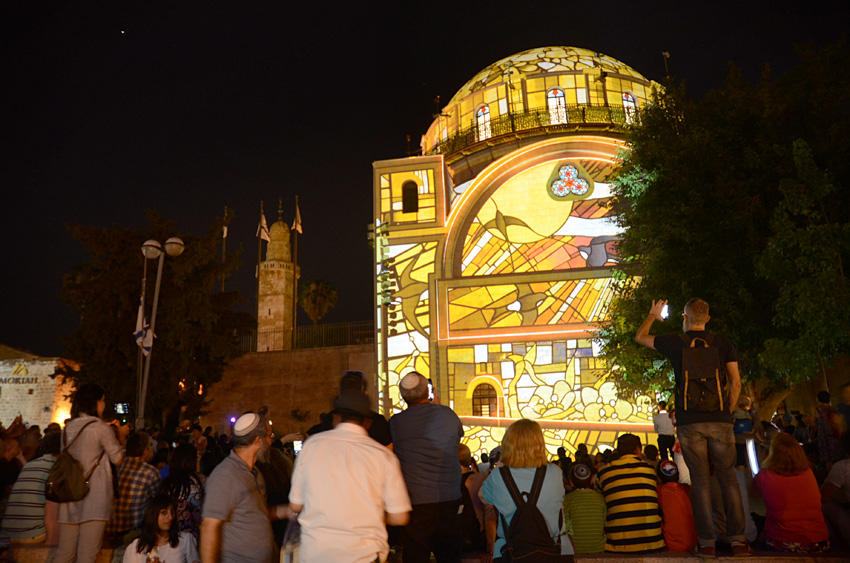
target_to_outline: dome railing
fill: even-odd
[[[427,151],[427,155],[442,154],[449,155],[476,144],[494,140],[501,136],[523,131],[542,129],[549,131],[572,131],[583,125],[612,125],[616,127],[623,127],[638,121],[639,115],[636,110],[628,111],[622,106],[583,104],[568,104],[564,111],[551,111],[547,108],[531,108],[525,111],[506,114],[490,120],[488,124],[482,126],[476,125],[460,129],[445,139],[438,142]]]

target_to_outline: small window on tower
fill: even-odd
[[[402,186],[402,213],[414,213],[419,211],[419,203],[418,199],[419,191],[418,185],[413,181],[407,181]]]

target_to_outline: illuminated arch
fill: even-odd
[[[472,222],[481,208],[493,193],[511,178],[524,171],[537,165],[549,162],[555,163],[567,160],[591,159],[615,163],[617,151],[624,147],[623,142],[613,138],[591,135],[578,135],[567,137],[559,137],[538,142],[518,150],[492,163],[476,176],[469,186],[454,204],[447,220],[446,240],[443,250],[444,272],[451,277],[461,277],[463,247],[466,235]]]
[[[482,375],[474,378],[467,387],[465,397],[471,400],[473,398],[473,394],[476,388],[483,384],[486,384],[490,386],[495,390],[497,397],[497,405],[498,411],[497,416],[501,415],[503,416],[505,412],[505,400],[504,391],[501,381],[492,375]]]
[[[622,100],[625,113],[626,123],[631,124],[634,122],[637,111],[637,99],[633,93],[626,91],[622,95]]]

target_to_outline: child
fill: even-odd
[[[662,527],[665,541],[669,551],[678,552],[693,552],[697,543],[697,537],[692,507],[689,496],[690,486],[679,482],[679,474],[676,462],[665,460],[660,463],[657,470],[657,474],[660,483],[657,488],[658,500],[662,513],[663,522]]]
[[[166,495],[160,494],[150,500],[144,515],[140,536],[131,542],[124,554],[123,563],[199,563],[200,559],[195,539],[189,532],[179,532],[176,518],[174,501]]]
[[[605,548],[606,537],[604,529],[607,513],[606,503],[602,494],[591,489],[592,475],[590,468],[586,464],[575,463],[569,471],[569,480],[575,490],[564,497],[564,515],[566,528],[573,541],[576,554],[585,554],[602,553]]]

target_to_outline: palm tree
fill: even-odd
[[[326,315],[334,308],[337,303],[338,297],[338,292],[331,284],[321,279],[315,279],[306,283],[302,288],[299,295],[299,304],[311,319],[315,327],[320,319]]]

